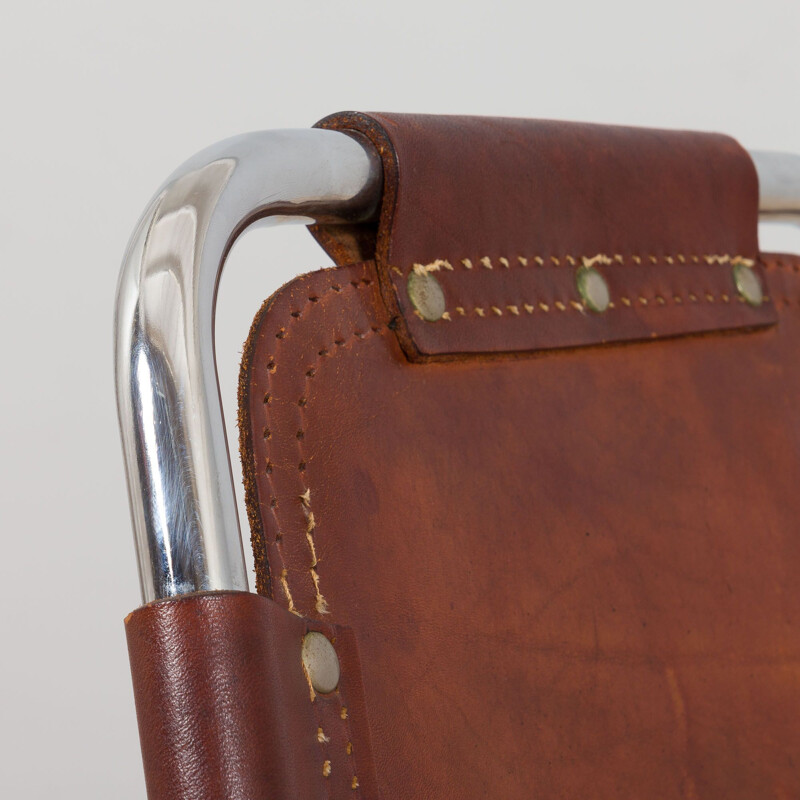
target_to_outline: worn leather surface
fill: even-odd
[[[264,597],[248,593],[222,592],[197,594],[153,603],[136,610],[125,620],[148,796],[149,800],[271,800],[281,798],[361,797],[362,787],[376,797],[365,731],[359,729],[359,713],[363,705],[357,647],[351,632],[335,626],[302,620]],[[334,644],[344,673],[337,691],[326,696],[313,692],[302,665],[301,648],[307,630],[322,631]],[[359,739],[358,757],[351,742]]]
[[[536,145],[535,184],[519,191],[520,170],[496,177],[495,144],[473,161],[458,157],[459,146],[480,150],[438,122],[379,118],[400,153],[394,209],[384,210],[380,230],[318,230],[317,234],[340,261],[373,251],[376,259],[301,276],[264,303],[246,345],[240,382],[240,434],[259,591],[302,618],[347,626],[358,646],[363,703],[353,752],[366,747],[377,785],[365,798],[787,798],[800,796],[800,587],[794,573],[800,554],[799,519],[800,260],[756,255],[756,186],[747,157],[730,140],[629,131],[571,128]],[[656,292],[680,263],[681,287],[730,279],[730,259],[737,255],[758,260],[770,300],[757,311],[738,302],[728,282],[729,303],[699,299],[662,324],[648,305],[625,307],[649,328],[647,338],[628,328],[610,345],[605,328],[584,329],[579,348],[569,329],[554,327],[544,348],[534,318],[521,338],[506,322],[424,323],[404,306],[403,281],[414,261],[491,257],[491,292],[514,303],[518,286],[537,288],[541,272],[496,265],[503,253],[557,256],[596,252],[622,255],[616,290]],[[635,199],[625,196],[636,176],[628,174],[616,193],[608,189],[624,149],[647,177]],[[475,275],[456,269],[441,276],[450,303]],[[510,123],[513,150],[526,164],[525,124]],[[477,123],[470,136],[504,136],[498,121]],[[443,167],[416,171],[430,145]],[[461,192],[465,180],[487,185],[485,196]],[[314,771],[317,762],[295,755],[295,768]],[[521,201],[537,203],[528,227]],[[567,217],[547,216],[553,201]],[[437,193],[433,205],[417,184]],[[329,797],[351,796],[331,787]],[[285,714],[298,711],[287,697]]]

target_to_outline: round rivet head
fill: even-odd
[[[340,666],[337,654],[330,640],[321,633],[312,631],[305,635],[302,645],[302,662],[314,690],[322,694],[333,692],[337,688],[340,677]]]
[[[743,262],[737,262],[733,264],[733,275],[736,287],[741,297],[749,304],[756,307],[761,305],[763,301],[763,289],[758,275],[753,269]]]
[[[606,280],[598,270],[593,267],[581,266],[576,273],[576,285],[579,293],[588,308],[592,311],[599,313],[605,312],[610,304],[610,293]]]
[[[432,322],[441,319],[445,311],[445,299],[443,291],[437,279],[431,274],[420,274],[412,271],[408,278],[407,287],[408,296],[416,310],[424,320]]]

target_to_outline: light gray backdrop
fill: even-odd
[[[2,378],[0,397],[2,533],[0,559],[0,796],[10,798],[145,798],[122,621],[139,599],[112,384],[112,311],[117,271],[127,238],[146,201],[169,172],[193,152],[218,139],[253,129],[308,126],[330,112],[347,109],[525,116],[717,130],[733,134],[749,147],[800,151],[800,2],[790,0],[733,3],[729,0],[492,2],[318,0],[238,2],[139,0],[130,3],[37,0],[5,5],[0,32],[0,169]],[[291,276],[328,263],[302,228],[248,233],[232,253],[222,285],[217,329],[220,370],[231,437],[238,356],[252,316],[266,296]]]

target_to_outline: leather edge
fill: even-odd
[[[388,132],[377,118],[360,112],[348,111],[330,115],[317,122],[314,127],[339,131],[364,136],[376,149],[383,165],[383,190],[378,224],[375,234],[374,258],[378,267],[377,271],[381,295],[393,322],[394,329],[402,350],[411,361],[423,360],[424,355],[417,346],[401,309],[395,286],[388,273],[388,268],[382,269],[380,265],[388,263],[392,225],[397,199],[399,168],[397,154]],[[321,242],[332,242],[333,231],[326,232],[317,225],[311,232]],[[337,253],[331,243],[325,249],[335,257]]]

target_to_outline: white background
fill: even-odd
[[[140,602],[117,427],[112,378],[112,311],[117,271],[129,233],[149,197],[169,172],[193,152],[219,139],[253,129],[309,126],[329,112],[347,109],[523,116],[718,130],[732,134],[748,147],[800,151],[800,7],[798,0],[732,0],[488,2],[318,0],[238,2],[40,1],[4,5],[0,36],[0,206],[1,330],[0,453],[0,796],[8,798],[145,798],[122,617]],[[307,233],[301,229],[248,233],[233,252],[222,284],[217,328],[220,371],[231,434],[239,351],[253,315],[264,298],[288,277],[328,263]]]

